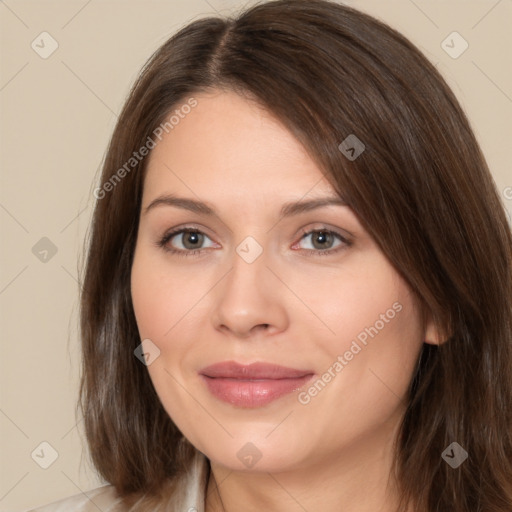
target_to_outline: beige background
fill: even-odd
[[[114,1],[99,0],[35,2],[9,0],[0,3],[1,29],[1,75],[0,79],[2,188],[0,198],[0,216],[2,239],[0,290],[2,348],[1,369],[0,435],[1,450],[0,511],[22,510],[94,488],[101,483],[88,463],[81,436],[81,419],[75,415],[79,369],[77,334],[77,305],[79,256],[93,206],[92,191],[110,134],[130,86],[147,57],[176,30],[191,20],[216,12],[227,14],[242,7],[246,2],[223,0]],[[418,45],[449,81],[469,117],[489,163],[507,211],[512,211],[512,178],[509,154],[512,131],[512,76],[510,67],[512,0],[398,0],[384,1],[354,0],[347,2],[391,24]],[[440,43],[455,30],[470,44],[467,50],[455,60],[444,51]],[[58,49],[45,60],[30,45],[45,30],[58,42]],[[50,239],[58,251],[43,262],[31,250],[42,237]],[[51,452],[39,443],[48,442],[59,456],[47,470],[40,467],[30,455]]]

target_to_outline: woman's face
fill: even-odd
[[[333,189],[296,139],[273,116],[234,93],[218,92],[196,95],[197,105],[179,119],[151,152],[143,195],[141,217],[131,279],[132,298],[139,331],[148,360],[147,369],[165,410],[188,440],[214,462],[235,470],[276,471],[359,456],[364,452],[378,459],[389,453],[389,442],[404,409],[406,392],[424,339],[435,336],[423,330],[410,290],[347,205],[332,204],[315,208],[282,208],[290,204],[335,196]],[[224,361],[247,365],[258,362],[299,370],[295,374],[283,372],[250,373],[221,368],[216,374],[204,368]],[[158,244],[171,230],[194,229],[193,233],[179,233]],[[192,201],[206,204],[215,214],[209,214],[206,207],[190,208]],[[167,195],[188,200],[171,204]]]

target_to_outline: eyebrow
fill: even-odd
[[[169,206],[183,209],[203,215],[212,216],[219,216],[214,208],[207,203],[188,198],[180,197],[170,194],[157,197],[142,211],[144,215],[153,209],[160,206]],[[280,210],[279,218],[281,219],[314,210],[322,207],[331,206],[347,206],[346,202],[343,198],[336,196],[327,196],[309,200],[285,203]]]

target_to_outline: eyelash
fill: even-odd
[[[167,233],[157,242],[157,246],[161,248],[165,251],[181,257],[195,257],[201,255],[206,249],[182,250],[168,247],[167,244],[174,236],[184,233],[197,233],[207,235],[197,228],[191,227],[182,227]],[[309,235],[321,232],[333,235],[339,239],[344,245],[331,249],[324,250],[308,249],[302,249],[308,254],[315,256],[322,256],[337,253],[351,246],[353,243],[336,231],[323,227],[310,230],[303,230],[299,241]]]

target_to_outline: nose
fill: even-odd
[[[214,290],[214,305],[212,320],[215,329],[238,338],[247,339],[259,334],[270,335],[286,330],[288,323],[288,316],[285,304],[285,288],[275,275],[275,269],[269,270],[265,250],[254,262],[248,263],[234,251],[231,269]]]

